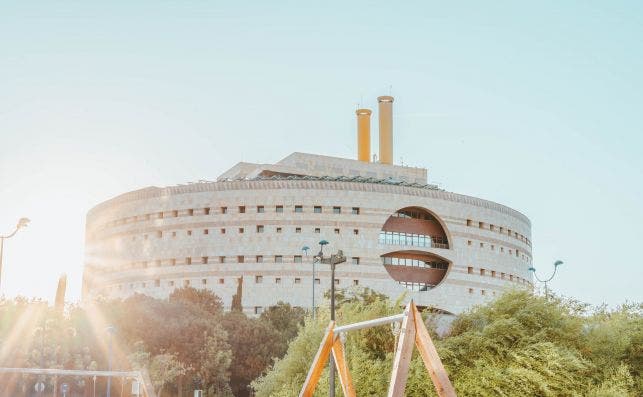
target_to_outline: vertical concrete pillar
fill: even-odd
[[[370,144],[370,137],[371,133],[370,128],[370,117],[373,112],[369,109],[356,109],[357,121],[357,132],[358,160],[365,162],[370,162],[371,149]]]

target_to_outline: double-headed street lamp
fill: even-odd
[[[1,287],[2,265],[3,252],[3,248],[4,240],[13,237],[18,231],[19,230],[25,227],[29,224],[30,220],[27,218],[22,217],[18,222],[14,231],[11,233],[5,236],[0,236],[0,287]]]
[[[315,314],[314,294],[315,274],[315,263],[329,264],[331,267],[331,290],[330,295],[331,305],[330,309],[331,321],[335,321],[335,271],[336,265],[346,262],[346,258],[344,255],[342,250],[338,250],[338,252],[329,256],[324,256],[323,249],[324,246],[329,244],[327,240],[323,240],[319,241],[320,249],[319,253],[313,257],[313,276],[312,280],[313,284],[313,318]],[[330,355],[329,380],[329,397],[335,397],[335,367],[333,355]],[[306,254],[310,248],[305,245],[302,249]]]
[[[549,278],[545,280],[541,280],[537,275],[536,273],[536,269],[534,267],[530,267],[528,270],[532,272],[537,281],[544,283],[545,291],[545,295],[546,299],[548,296],[548,292],[547,283],[553,279],[556,274],[557,270],[558,267],[564,263],[560,260],[556,260],[554,264],[554,270],[552,274]]]

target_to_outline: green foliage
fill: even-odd
[[[455,318],[449,335],[433,340],[459,396],[634,396],[643,394],[640,381],[642,325],[641,306],[627,305],[610,312],[602,308],[592,313],[587,306],[571,300],[539,297],[526,292],[511,291],[486,305],[478,307]],[[346,342],[347,357],[355,386],[359,396],[386,395],[394,350],[393,335],[387,326],[351,333]],[[253,383],[258,396],[297,396],[328,322],[327,313],[322,313],[318,322],[307,319],[300,333],[292,342],[284,358],[277,361],[268,373]],[[341,325],[401,312],[400,305],[375,294],[366,292],[341,296],[337,317]],[[412,360],[405,396],[435,395],[434,388],[421,360],[416,354]],[[325,395],[328,387],[327,373],[323,374],[315,396]]]

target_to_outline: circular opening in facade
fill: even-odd
[[[388,253],[381,256],[383,265],[391,278],[408,289],[415,291],[427,291],[438,285],[444,278],[451,264],[446,260],[433,254],[421,251],[409,250]]]
[[[407,207],[397,211],[388,218],[383,227],[380,233],[379,240],[381,244],[430,248],[436,248],[449,249],[449,242],[446,230],[436,216],[424,208],[416,207]]]

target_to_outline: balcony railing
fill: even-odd
[[[379,237],[379,242],[383,244],[411,246],[423,247],[442,248],[449,249],[448,241],[444,237],[436,236],[431,236],[400,232],[395,232],[381,231]]]
[[[435,286],[434,285],[426,283],[418,283],[410,282],[398,281],[399,284],[404,286],[408,289],[412,291],[427,291],[433,288]]]
[[[448,264],[443,262],[429,261],[431,262],[421,260],[408,258],[388,257],[382,257],[383,263],[384,265],[403,266],[416,267],[432,269],[448,270]]]

